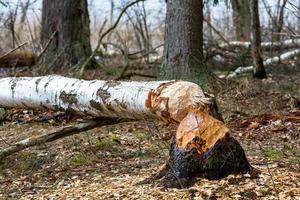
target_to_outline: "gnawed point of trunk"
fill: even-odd
[[[229,130],[223,123],[217,120],[209,115],[204,111],[196,110],[198,111],[193,111],[188,113],[186,117],[181,121],[177,130],[176,137],[176,143],[178,148],[195,148],[200,155],[205,152],[215,144],[218,140],[223,138]]]

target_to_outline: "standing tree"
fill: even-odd
[[[250,170],[251,168],[240,145],[235,139],[230,136],[228,129],[220,126],[222,123],[218,113],[215,101],[210,101],[210,106],[204,112],[210,114],[205,116],[201,114],[201,109],[194,110],[190,107],[190,111],[180,123],[171,146],[169,164],[163,172],[169,172],[178,177],[192,177],[200,174],[207,177],[214,178],[219,178],[227,175],[231,173],[244,172]],[[164,60],[162,68],[162,74],[163,78],[187,79],[204,85],[208,78],[209,74],[203,62],[203,0],[167,0],[167,7],[165,37]],[[179,101],[184,102],[184,97],[180,97]],[[193,93],[189,88],[187,93]],[[168,103],[168,107],[172,104]],[[168,116],[168,113],[163,114]]]
[[[254,69],[253,76],[260,79],[266,78],[266,73],[263,62],[262,55],[261,41],[260,26],[259,12],[258,7],[259,7],[258,2],[258,0],[250,0],[250,4],[251,26],[250,36],[251,42],[251,50],[253,62]]]
[[[249,1],[247,0],[231,0],[231,3],[233,11],[233,21],[235,30],[236,38],[237,40],[242,41],[249,41],[250,36],[249,35],[250,22],[249,5]]]
[[[42,19],[41,42],[44,47],[50,42],[49,46],[47,48],[42,61],[45,65],[51,68],[77,65],[81,63],[90,56],[91,52],[90,38],[89,17],[87,6],[87,0],[43,0],[42,15]],[[95,60],[91,60],[88,67],[92,68],[96,66]]]
[[[167,9],[165,25],[165,36],[164,59],[161,74],[163,78],[174,79],[187,79],[201,83],[207,76],[207,71],[203,62],[203,0],[167,0]]]

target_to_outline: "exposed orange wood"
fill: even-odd
[[[210,116],[206,111],[201,110],[197,110],[188,113],[187,115],[180,123],[177,130],[176,137],[177,142],[176,143],[179,148],[196,148],[199,154],[205,153],[220,139],[224,138],[226,134],[229,134],[229,129],[220,121]]]

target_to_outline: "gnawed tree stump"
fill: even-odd
[[[69,111],[73,113],[97,118],[126,119],[138,119],[155,118],[170,123],[179,124],[174,140],[171,146],[169,163],[170,168],[169,172],[173,174],[177,177],[191,177],[199,175],[207,177],[220,178],[228,174],[233,173],[245,172],[251,168],[239,143],[229,135],[229,129],[220,121],[213,117],[218,117],[218,112],[211,100],[207,97],[199,86],[193,83],[182,81],[161,81],[139,82],[105,81],[97,80],[87,81],[57,76],[44,76],[46,77],[6,78],[0,79],[1,90],[0,91],[0,107],[10,108],[11,107],[18,107],[38,109],[47,109]],[[8,155],[8,152],[14,152],[42,142],[46,142],[53,141],[52,136],[59,134],[59,138],[70,135],[68,131],[65,135],[64,129],[61,131],[39,137],[15,143],[15,147],[0,150],[4,157]],[[80,129],[76,128],[71,130],[73,135],[78,130],[82,131],[87,129]],[[92,128],[97,127],[93,121],[88,127]],[[108,121],[107,124],[114,123]],[[25,142],[30,141],[30,144]],[[20,144],[23,145],[20,149]]]
[[[180,123],[171,145],[169,162],[170,168],[169,172],[173,173],[176,177],[190,177],[199,176],[214,179],[218,179],[230,174],[243,173],[252,169],[246,157],[243,149],[237,140],[234,139],[229,133],[229,129],[221,122],[202,111],[197,110],[189,113]]]

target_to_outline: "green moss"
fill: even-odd
[[[234,65],[237,66],[245,66],[245,65],[247,61],[247,56],[249,55],[249,51],[247,50],[239,50],[237,53],[237,57],[235,62]]]
[[[264,188],[264,187],[260,189],[260,191],[262,194],[262,196],[266,196],[270,194],[271,192],[272,191],[268,188]]]
[[[106,75],[110,75],[113,76],[118,75],[119,72],[118,71],[115,67],[109,66],[107,66],[103,68]]]
[[[112,125],[113,126],[106,126],[105,129],[108,133],[114,132],[116,129],[116,127]]]
[[[282,151],[283,151],[285,155],[287,155],[286,159],[287,158],[290,161],[294,163],[300,163],[300,152],[299,148],[291,146],[287,145],[289,144],[284,144],[283,147]]]
[[[289,151],[293,149],[287,144],[284,144],[283,148],[285,151]]]
[[[267,150],[266,148],[263,152],[265,156],[273,160],[280,160],[283,156],[283,155],[282,151],[272,148],[268,148]]]
[[[290,157],[290,161],[294,163],[300,164],[300,156],[295,156],[297,157]]]
[[[75,155],[69,160],[69,163],[72,165],[78,166],[82,165],[86,165],[92,163],[92,159],[87,155],[83,153],[79,153]]]
[[[119,138],[113,136],[112,138],[106,138],[98,140],[95,145],[96,149],[99,150],[106,151],[114,153],[119,153],[123,152],[123,149],[119,141]]]
[[[178,65],[177,70],[171,70],[163,64],[161,67],[161,78],[164,80],[181,80],[193,82],[201,86],[201,87],[205,87],[209,84],[209,80],[211,73],[209,68],[206,64],[200,63],[199,63],[193,66],[179,66]]]
[[[5,118],[6,112],[6,110],[5,109],[0,107],[0,121],[1,121]]]
[[[137,131],[139,132],[135,132],[135,135],[137,139],[141,142],[146,140],[147,138],[147,134],[144,132],[143,132]]]
[[[145,155],[150,156],[157,155],[164,156],[168,156],[169,152],[169,148],[170,144],[168,142],[164,141],[156,141],[152,143],[145,149]]]
[[[33,153],[26,152],[22,152],[20,155],[20,160],[17,161],[17,166],[16,166],[18,170],[26,172],[27,171],[34,170],[38,169],[41,165],[45,163],[46,161],[44,157],[38,157],[37,154]]]

